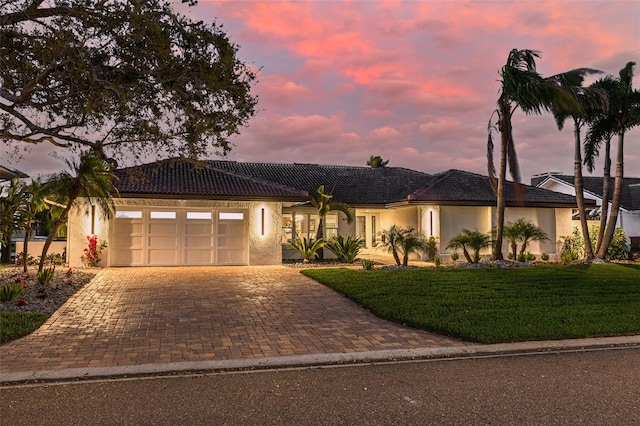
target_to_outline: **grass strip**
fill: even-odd
[[[418,328],[473,342],[493,343],[640,334],[640,264],[597,264],[593,265],[544,265],[522,268],[426,268],[422,269],[361,271],[345,269],[316,269],[302,270],[303,274],[343,294],[383,318]]]
[[[49,315],[44,313],[24,312],[0,312],[0,343],[2,343],[22,337],[31,333],[40,327],[49,317]]]

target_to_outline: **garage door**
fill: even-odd
[[[163,209],[146,208],[142,209],[118,209],[112,224],[110,247],[110,266],[167,266],[190,265],[237,265],[248,264],[248,212],[244,210],[212,209],[208,210],[190,209]]]

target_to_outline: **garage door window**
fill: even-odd
[[[138,219],[142,218],[142,211],[117,211],[115,216],[116,218],[133,219]]]
[[[219,215],[219,219],[222,220],[244,220],[244,214],[241,212],[234,213],[230,212],[220,212]]]
[[[212,218],[212,213],[210,212],[187,212],[186,217],[189,220],[211,220]]]
[[[150,214],[150,218],[153,219],[176,219],[176,212],[166,211],[151,211]]]

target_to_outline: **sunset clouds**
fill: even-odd
[[[591,67],[615,74],[629,61],[640,62],[640,4],[636,1],[360,1],[236,1],[202,0],[187,13],[191,18],[221,24],[231,39],[240,46],[240,56],[259,71],[254,93],[259,96],[258,115],[233,141],[235,147],[228,159],[242,161],[303,162],[364,166],[370,155],[380,155],[393,165],[433,173],[455,168],[486,174],[486,128],[499,92],[499,71],[512,48],[539,50],[538,71],[546,76],[578,67]],[[551,170],[572,173],[572,128],[559,133],[551,116],[528,117],[518,111],[514,116],[514,134],[525,182],[532,174]],[[626,145],[626,174],[640,176],[640,128],[628,133]],[[640,86],[640,67],[636,67],[636,87]]]

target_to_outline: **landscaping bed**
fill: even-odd
[[[526,268],[503,267],[465,268],[427,268],[400,270],[381,270],[365,271],[342,268],[302,270],[302,273],[340,292],[381,317],[414,327],[470,341],[490,343],[640,334],[640,263],[628,264],[538,265]]]
[[[72,269],[62,266],[56,268],[53,278],[49,284],[44,285],[39,283],[37,279],[37,268],[29,268],[26,275],[21,267],[5,267],[0,270],[0,285],[15,283],[19,280],[21,285],[25,288],[25,292],[15,300],[6,302],[0,302],[0,312],[38,312],[52,314],[72,295],[92,279],[99,269]]]

